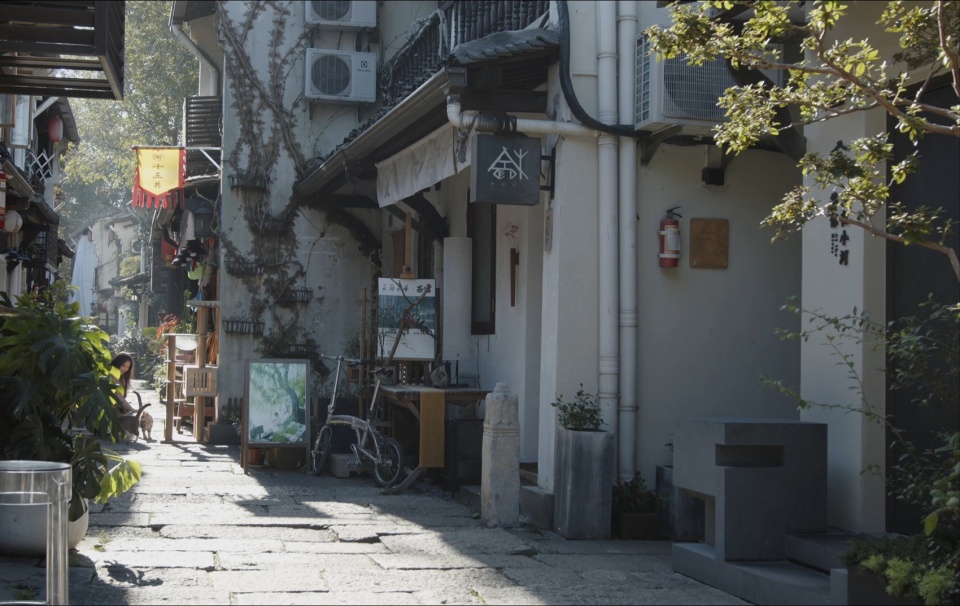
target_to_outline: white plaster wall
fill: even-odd
[[[702,186],[700,178],[705,148],[662,145],[649,165],[638,170],[638,402],[637,467],[649,485],[653,484],[656,464],[670,464],[672,457],[666,443],[671,443],[676,419],[688,416],[741,416],[797,418],[796,405],[760,383],[763,374],[795,388],[799,385],[799,345],[779,340],[774,327],[798,328],[793,315],[778,310],[790,296],[800,296],[800,239],[796,238],[771,244],[772,230],[761,228],[759,223],[781,196],[800,180],[799,172],[784,154],[749,150],[733,160],[727,169],[725,186]],[[729,222],[729,253],[727,269],[690,268],[690,218],[725,219]],[[678,268],[658,267],[659,222],[668,207],[681,206],[681,258]]]
[[[547,491],[553,492],[556,411],[550,404],[561,394],[567,399],[574,397],[582,382],[585,392],[596,394],[598,390],[598,249],[597,245],[598,223],[597,175],[598,171],[597,139],[590,137],[549,137],[544,138],[544,148],[556,148],[556,175],[554,200],[549,204],[544,201],[542,231],[552,230],[550,249],[543,252],[541,270],[541,308],[540,312],[538,436],[537,440],[538,486]],[[580,104],[589,115],[596,115],[597,99],[597,55],[596,2],[574,2],[568,4],[571,32],[571,80]],[[548,115],[562,121],[576,121],[562,96],[558,80],[559,64],[550,70],[548,85]],[[557,16],[554,6],[550,15]]]
[[[828,442],[828,522],[833,526],[857,532],[885,531],[885,496],[881,479],[872,474],[862,473],[867,465],[885,465],[885,435],[881,426],[867,421],[863,416],[814,408],[802,413],[802,419],[829,423]],[[843,316],[860,309],[882,322],[886,317],[886,246],[884,240],[869,236],[857,228],[848,228],[849,265],[842,267],[830,252],[830,229],[826,219],[810,223],[803,231],[803,307],[830,315]],[[871,344],[851,345],[843,350],[850,355],[854,370],[863,380],[864,398],[856,391],[849,372],[837,365],[838,360],[821,338],[812,338],[802,345],[801,396],[812,401],[858,408],[864,404],[882,413],[886,409],[885,394],[884,355]],[[884,132],[887,115],[880,110],[867,113],[855,114],[806,128],[808,150],[827,154],[840,139],[847,143],[856,138]],[[884,56],[890,56],[897,50],[895,36],[879,33],[874,25],[884,7],[883,3],[857,3],[850,8],[850,18],[844,19],[832,34],[839,40],[868,37]],[[884,218],[881,214],[874,223],[882,226]],[[825,202],[831,192],[824,191],[820,195]]]
[[[543,253],[540,389],[538,460],[540,464],[538,479],[540,487],[552,492],[554,477],[553,469],[556,423],[556,410],[550,405],[560,393],[568,400],[573,397],[582,382],[587,393],[597,394],[598,361],[598,276],[596,235],[598,231],[597,170],[597,148],[595,139],[567,138],[558,143],[556,195],[552,208],[553,235],[551,249]]]
[[[477,341],[480,388],[492,390],[498,382],[506,382],[519,399],[521,439],[521,458],[525,461],[537,460],[539,412],[540,322],[541,295],[540,268],[543,244],[542,237],[543,204],[532,207],[497,205],[496,293],[496,334],[473,337]],[[516,276],[516,305],[510,306],[510,248],[515,245],[519,252],[520,260]],[[505,235],[509,231],[513,234],[513,241]]]
[[[375,290],[374,268],[365,255],[359,254],[356,242],[347,231],[339,226],[328,224],[323,213],[302,207],[291,234],[280,239],[295,237],[297,241],[295,260],[303,266],[306,276],[297,281],[295,287],[313,289],[313,300],[299,308],[300,337],[315,339],[320,350],[329,354],[340,353],[349,333],[359,327],[361,314],[359,300],[365,286],[370,297]],[[294,120],[293,132],[305,160],[326,154],[357,126],[358,108],[354,106],[310,102],[302,97],[304,90],[304,50],[296,51],[285,81],[284,106],[292,109]],[[238,168],[228,161],[238,142],[240,120],[252,117],[238,116],[230,74],[224,69],[224,175],[221,233],[245,256],[252,257],[254,240],[242,215],[245,193],[229,188],[230,177]],[[220,403],[231,397],[242,397],[246,362],[260,357],[258,340],[248,335],[222,334],[220,357]],[[297,175],[295,164],[287,149],[281,144],[278,160],[271,169],[271,182],[266,196],[269,209],[276,214],[288,204]],[[220,287],[221,313],[223,318],[250,316],[250,291],[242,281],[225,270],[225,254],[221,258]],[[270,38],[272,13],[267,9],[248,36],[248,55],[263,81],[267,81]],[[283,43],[288,50],[305,29],[303,2],[288,2],[291,15]],[[337,48],[349,43],[349,50],[353,50],[354,33],[318,32],[311,44],[318,47]],[[246,9],[246,3],[225,3],[222,8],[238,23]],[[380,229],[379,213],[361,213],[361,219],[377,233]],[[269,309],[261,318],[265,323],[265,334],[275,328]],[[240,153],[239,168],[246,167],[247,152]],[[274,119],[268,111],[262,117],[268,124]],[[292,318],[291,312],[280,311],[282,318]],[[361,34],[361,42],[367,44],[369,36]],[[263,278],[254,277],[252,283],[262,283]]]
[[[885,500],[882,481],[873,474],[860,473],[870,464],[884,465],[884,433],[882,427],[860,415],[814,407],[801,413],[802,420],[828,423],[828,521],[832,526],[857,532],[883,531],[885,526]],[[848,228],[849,265],[841,267],[830,251],[830,229],[827,219],[812,221],[803,231],[803,308],[834,316],[845,316],[855,309],[867,311],[873,318],[885,318],[885,247],[883,241],[868,237],[859,229]],[[822,335],[815,335],[801,345],[801,397],[816,403],[859,408],[863,401],[846,366],[839,366],[839,355]],[[874,351],[872,344],[839,344],[840,351],[851,356],[855,372],[863,379],[869,405],[879,411],[885,410],[883,351]],[[838,137],[845,140],[865,133],[868,116],[861,115],[856,118],[808,129],[808,150],[829,153]],[[804,327],[813,326],[804,320]]]

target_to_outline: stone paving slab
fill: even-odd
[[[174,444],[157,441],[115,445],[118,452],[142,463],[142,481],[123,497],[91,508],[91,529],[70,558],[70,596],[72,604],[626,604],[743,604],[729,595],[672,572],[669,563],[670,543],[633,541],[567,541],[550,532],[525,529],[487,529],[471,511],[438,486],[421,480],[404,493],[391,494],[380,489],[368,475],[342,479],[263,467],[244,470],[239,466],[239,446],[201,446],[187,433],[174,435]],[[35,559],[0,559],[0,601],[14,599],[19,587],[27,587],[43,600],[45,572]],[[154,393],[143,398],[155,405],[155,436],[163,436],[163,409]]]
[[[359,575],[357,571],[341,567],[324,573],[327,581],[336,591],[389,593],[394,592],[414,593],[428,591],[439,592],[447,596],[447,603],[463,601],[452,597],[466,598],[476,595],[478,587],[515,587],[517,584],[495,570],[487,568],[476,568],[449,570],[423,569],[414,571],[394,570],[382,570],[375,574]],[[444,600],[438,600],[432,603],[439,603]]]
[[[476,528],[458,529],[443,531],[429,531],[406,535],[382,536],[380,541],[393,552],[408,554],[416,553],[441,555],[465,553],[480,554],[515,554],[526,553],[531,556],[534,552],[529,544],[501,529]]]
[[[166,526],[159,530],[159,536],[172,539],[194,538],[217,539],[257,540],[268,536],[273,539],[282,541],[286,543],[301,542],[316,543],[336,541],[336,535],[328,529],[302,528],[272,528],[265,534],[264,528],[257,526],[222,526],[181,524],[172,526]]]
[[[137,550],[133,551],[119,551],[109,549],[105,551],[89,550],[83,550],[84,555],[96,564],[108,565],[120,563],[129,568],[192,568],[204,570],[213,570],[216,565],[213,551],[182,552]]]
[[[373,558],[379,554],[347,553],[268,553],[258,554],[236,553],[218,553],[218,568],[222,570],[235,571],[280,571],[293,568],[319,572],[343,567],[347,569],[375,573],[378,569]]]
[[[236,593],[267,593],[271,592],[286,593],[295,587],[298,591],[315,592],[324,592],[330,589],[319,569],[297,568],[282,570],[275,569],[267,570],[234,570],[216,571],[209,573],[214,589]]]
[[[308,592],[279,592],[275,593],[256,593],[236,594],[235,603],[239,605],[276,605],[280,604],[301,605],[327,604],[338,605],[354,605],[358,604],[383,605],[410,605],[428,603],[419,601],[411,593],[331,592],[320,593]]]

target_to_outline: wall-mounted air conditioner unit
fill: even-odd
[[[724,120],[725,111],[716,104],[727,88],[735,85],[723,60],[715,60],[699,66],[688,66],[686,56],[657,60],[656,56],[649,55],[649,39],[642,35],[637,38],[637,74],[635,124],[637,129],[653,132],[677,125],[684,126],[698,134],[709,134],[712,126]]]
[[[686,55],[658,61],[656,56],[649,55],[649,42],[647,36],[641,35],[637,39],[637,69],[635,124],[637,129],[654,132],[673,126],[683,126],[686,133],[709,135],[713,126],[725,120],[725,109],[718,106],[718,100],[724,93],[726,89],[736,85],[723,59],[719,59],[696,66],[688,65]],[[781,72],[763,71],[777,86],[782,82]],[[782,52],[773,47],[771,52]]]
[[[356,103],[372,102],[376,100],[376,84],[377,58],[375,53],[362,53],[311,48],[306,50],[305,98],[321,99],[333,102]]]
[[[304,3],[306,11],[305,20],[307,24],[313,24],[323,28],[344,30],[373,28],[377,26],[376,0],[313,0]]]

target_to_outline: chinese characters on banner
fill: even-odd
[[[137,158],[137,167],[134,178],[132,206],[142,208],[161,207],[166,208],[178,202],[184,183],[186,163],[186,150],[182,148],[136,148]]]
[[[408,324],[394,355],[394,360],[434,360],[437,351],[436,334],[436,316],[435,279],[412,279],[380,278],[378,282],[378,355],[383,358],[388,358],[395,344],[403,312],[414,303],[428,290],[427,294],[420,303],[410,309]]]
[[[831,232],[830,237],[830,249],[831,255],[838,258],[839,264],[845,266],[849,265],[849,250],[847,246],[850,238],[845,227],[840,221],[838,217],[847,217],[847,211],[842,209],[837,213],[831,213],[829,216],[829,223]],[[836,203],[839,195],[835,192],[831,194],[831,202],[834,208],[836,208]]]

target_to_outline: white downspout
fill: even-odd
[[[619,269],[620,309],[619,313],[620,331],[620,384],[618,452],[618,479],[631,480],[636,472],[636,442],[638,409],[637,394],[637,368],[638,300],[637,277],[637,227],[636,185],[637,173],[636,146],[630,137],[620,137],[619,154]],[[635,47],[638,28],[636,0],[619,0],[618,34],[619,48],[619,116],[626,121],[633,117],[635,98],[636,60]]]
[[[618,205],[618,136],[602,132],[598,144],[598,172],[599,320],[599,403],[606,430],[617,436],[620,364],[618,334],[618,256],[619,250]],[[617,4],[613,2],[597,2],[598,89],[598,121],[605,124],[617,124],[617,67],[616,24]]]

